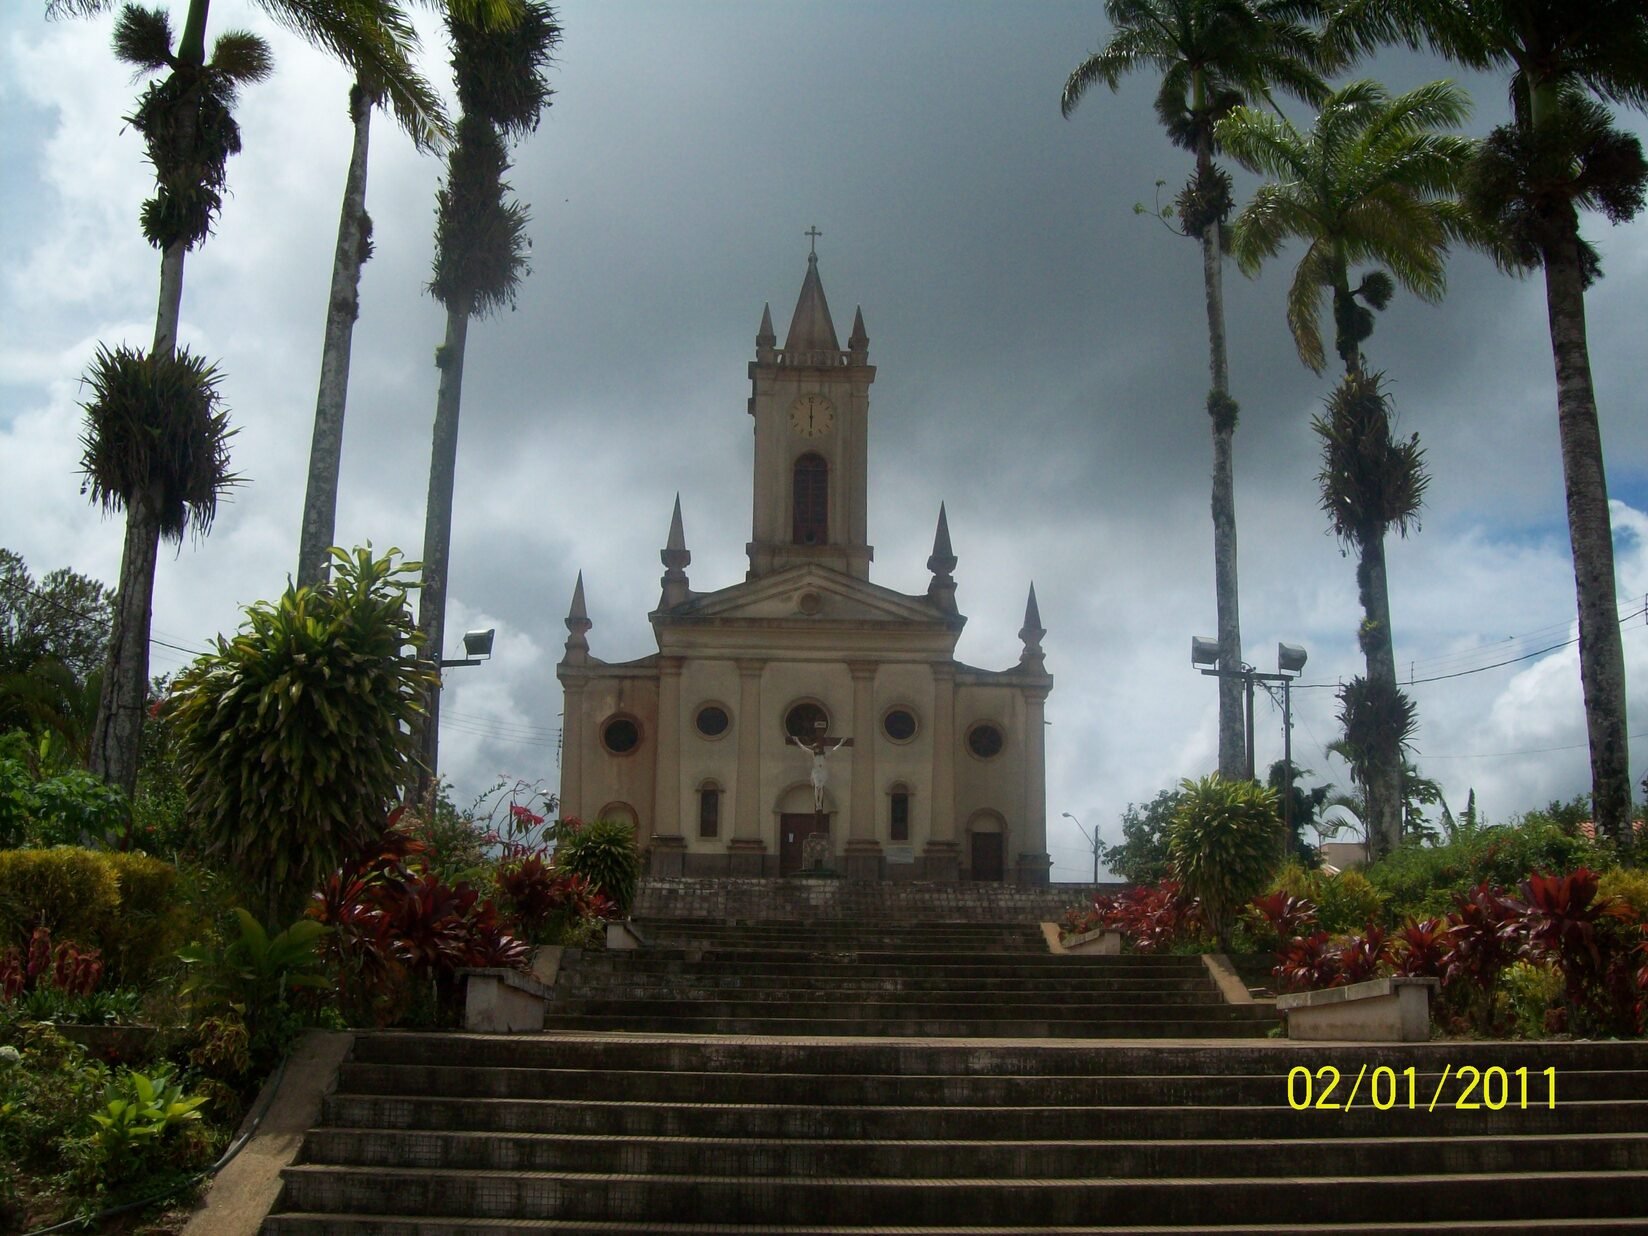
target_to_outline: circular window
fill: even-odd
[[[822,611],[823,605],[822,597],[816,592],[808,591],[801,594],[798,600],[798,608],[800,612],[809,616],[818,614]]]
[[[718,738],[726,732],[730,723],[730,718],[725,709],[717,705],[711,704],[701,708],[695,718],[695,727],[701,735],[707,738]]]
[[[1004,745],[1004,737],[1001,730],[995,725],[990,723],[980,723],[969,730],[966,737],[967,746],[971,753],[981,759],[988,759],[1000,754]]]
[[[636,749],[640,741],[640,732],[638,724],[633,718],[620,716],[610,720],[604,725],[601,735],[603,744],[608,751],[617,755],[627,754]]]
[[[786,715],[784,725],[787,734],[807,742],[814,740],[828,726],[828,718],[824,710],[820,705],[810,702],[803,702],[792,707]]]
[[[917,728],[916,716],[909,709],[895,708],[886,713],[883,719],[883,728],[886,735],[890,740],[899,743],[907,742],[915,735]]]

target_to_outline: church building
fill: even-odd
[[[926,593],[907,595],[870,582],[866,479],[872,367],[861,311],[844,348],[839,343],[813,253],[782,348],[765,309],[750,364],[754,502],[746,579],[711,592],[692,589],[679,497],[669,527],[659,603],[649,616],[659,651],[637,660],[610,664],[591,655],[590,620],[580,573],[566,624],[569,633],[557,674],[565,692],[560,808],[564,816],[629,820],[654,875],[777,876],[821,866],[853,879],[1048,882],[1043,707],[1054,680],[1045,670],[1034,587],[1030,587],[1017,663],[996,672],[961,664],[953,656],[963,626],[945,511],[940,507]]]

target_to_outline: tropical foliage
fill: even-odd
[[[380,559],[363,549],[351,555],[335,550],[333,578],[314,588],[289,587],[278,602],[253,604],[238,635],[224,640],[178,678],[171,707],[191,807],[209,848],[259,890],[269,919],[290,920],[325,873],[375,840],[391,803],[410,777],[417,754],[410,731],[420,719],[423,693],[432,676],[417,654],[418,644],[405,594],[417,565],[398,565],[395,550]]]
[[[1249,900],[1265,889],[1281,860],[1282,836],[1276,796],[1270,789],[1248,781],[1229,782],[1216,774],[1198,780],[1181,782],[1182,797],[1171,824],[1169,843],[1173,872],[1187,896],[1197,899],[1209,927],[1223,949],[1228,950],[1237,915]]]

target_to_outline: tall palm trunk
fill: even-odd
[[[1233,477],[1233,439],[1235,420],[1228,394],[1228,370],[1222,294],[1222,223],[1216,219],[1204,230],[1201,240],[1210,359],[1213,464],[1211,510],[1214,533],[1215,599],[1219,650],[1219,774],[1227,780],[1247,779],[1252,771],[1247,767],[1242,682],[1238,676],[1243,664],[1239,616],[1238,557]],[[1198,177],[1204,180],[1211,165],[1211,141],[1205,133],[1197,146]]]
[[[129,797],[135,792],[147,699],[148,653],[154,579],[159,540],[159,523],[149,498],[136,494],[128,505],[120,577],[108,652],[91,739],[88,765],[91,773],[123,789]]]
[[[1621,840],[1628,837],[1631,796],[1628,755],[1625,668],[1618,620],[1611,524],[1601,441],[1589,360],[1576,218],[1570,209],[1559,239],[1545,246],[1543,255],[1549,326],[1556,378],[1560,441],[1579,621],[1579,659],[1589,741],[1594,817],[1601,834]]]
[[[1359,598],[1364,615],[1360,636],[1368,681],[1385,689],[1385,698],[1395,699],[1398,693],[1384,544],[1386,530],[1380,525],[1367,528],[1358,538],[1359,557],[1357,575]],[[1376,856],[1388,853],[1400,843],[1402,828],[1402,755],[1400,735],[1393,733],[1376,744],[1377,749],[1365,752],[1369,833]]]
[[[329,548],[334,544],[336,505],[351,353],[352,332],[359,308],[359,286],[362,268],[367,258],[368,223],[365,205],[372,97],[358,80],[350,92],[354,137],[337,234],[300,541],[297,585],[313,586],[326,579]]]
[[[432,454],[426,509],[422,583],[419,606],[419,628],[424,638],[423,654],[438,668],[443,648],[452,513],[464,358],[469,314],[458,308],[448,308],[445,341],[437,356],[441,371],[432,441]],[[438,681],[429,691],[422,741],[423,759],[415,801],[426,804],[432,791],[438,765],[439,716],[441,687]]]

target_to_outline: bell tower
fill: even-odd
[[[846,350],[840,347],[820,278],[815,248],[811,254],[783,348],[777,347],[769,305],[765,308],[756,341],[756,358],[748,367],[753,390],[747,408],[754,421],[754,501],[748,578],[752,579],[801,563],[816,563],[867,581],[873,551],[867,542],[867,441],[869,390],[876,371],[867,361],[868,342],[861,311],[857,312]],[[814,228],[807,233],[815,243],[819,232]]]

